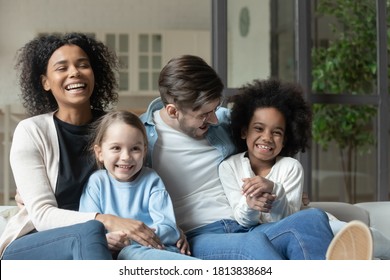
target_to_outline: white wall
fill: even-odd
[[[172,30],[181,31],[197,30],[211,32],[211,0],[0,0],[0,109],[7,104],[11,104],[14,109],[19,102],[19,89],[14,64],[14,60],[17,50],[39,33],[46,32],[67,32],[74,31],[95,33],[101,39],[102,34],[109,32],[156,31]],[[238,86],[254,78],[265,77],[269,76],[270,66],[269,33],[270,29],[269,8],[269,0],[241,0],[239,1],[228,1],[229,53],[228,86]],[[145,108],[153,96],[120,96],[117,108]],[[238,16],[240,8],[245,5],[250,9],[251,19],[251,25],[248,37],[243,38],[239,36],[238,21]],[[8,161],[4,146],[0,144],[0,178],[4,178],[4,163]],[[201,52],[201,57],[210,58],[211,50],[211,38],[201,40],[205,48]],[[3,144],[4,114],[0,111],[0,140]],[[190,48],[188,39],[181,45],[185,49]],[[172,52],[180,47],[175,43],[171,42]],[[11,131],[17,122],[13,121],[11,125]],[[17,108],[18,112],[24,108]],[[0,180],[0,193],[2,189]]]
[[[141,30],[184,30],[188,29],[211,30],[211,0],[65,0],[0,0],[0,104],[7,104],[17,102],[18,89],[14,67],[14,58],[16,51],[39,32],[62,32],[77,31],[98,33],[103,32]]]
[[[238,1],[228,1],[228,87],[239,87],[245,83],[250,82],[254,79],[264,78],[268,78],[271,70],[270,45],[270,36],[271,32],[270,19],[270,0],[242,0]],[[240,11],[242,7],[248,7],[250,18],[249,33],[246,37],[241,36],[239,32]]]
[[[19,90],[16,73],[14,69],[15,55],[18,49],[41,32],[59,32],[63,33],[72,31],[87,32],[93,32],[98,36],[107,32],[156,31],[172,30],[183,31],[190,30],[211,31],[211,0],[0,0],[0,146],[0,193],[8,179],[11,184],[11,198],[15,187],[10,172],[6,170],[9,166],[6,140],[4,136],[5,119],[4,106],[11,103],[14,111],[23,111],[19,102]],[[132,106],[139,108],[145,107],[152,97],[140,97],[130,98],[126,96],[120,96],[118,107],[123,109]],[[203,55],[207,56],[207,51],[211,52],[211,39],[205,42],[206,51]],[[11,134],[18,121],[14,120],[9,122]],[[184,42],[187,49],[188,42]],[[175,45],[176,50],[180,46]]]

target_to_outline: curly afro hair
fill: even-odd
[[[69,33],[64,35],[47,35],[37,37],[18,50],[16,63],[15,67],[19,74],[19,83],[21,90],[21,97],[23,105],[30,116],[51,112],[57,109],[58,105],[52,94],[48,94],[44,89],[41,82],[41,75],[46,75],[48,61],[54,52],[59,48],[65,45],[78,45],[88,56],[94,73],[95,79],[94,91],[90,99],[92,109],[105,110],[117,102],[118,98],[118,86],[115,73],[118,68],[118,61],[116,55],[107,48],[102,42],[98,41],[93,38],[81,33]]]
[[[245,139],[241,139],[241,132],[248,127],[256,109],[261,108],[275,108],[283,114],[286,121],[285,144],[279,156],[288,156],[292,157],[300,151],[305,153],[305,149],[309,147],[309,142],[311,138],[311,132],[312,112],[310,107],[304,99],[302,89],[298,84],[285,82],[285,83],[275,79],[269,79],[267,80],[254,80],[252,84],[247,84],[240,88],[237,94],[230,97],[228,102],[232,105],[231,116],[231,127],[233,138],[239,152],[245,152],[247,148]]]

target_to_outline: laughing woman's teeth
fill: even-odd
[[[83,83],[75,83],[77,84],[72,84],[67,86],[66,88],[67,90],[71,90],[80,88],[84,88],[87,86]]]

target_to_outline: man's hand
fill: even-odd
[[[302,205],[304,206],[308,206],[310,204],[310,200],[308,194],[305,192],[303,192],[302,197]]]
[[[273,202],[276,200],[276,195],[275,195],[268,193],[264,193],[260,196],[256,197],[247,196],[246,199],[247,203],[250,208],[261,212],[268,213],[271,211]]]

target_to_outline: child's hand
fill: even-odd
[[[111,251],[119,251],[125,247],[131,244],[131,242],[127,236],[127,235],[125,232],[121,231],[116,231],[114,232],[110,232],[106,234],[106,238],[108,243],[108,246]]]
[[[181,229],[181,228],[178,227],[179,233],[180,231],[180,236],[176,244],[177,248],[180,250],[181,254],[191,255],[191,254],[188,242],[184,233]]]
[[[256,197],[247,196],[246,199],[248,205],[251,209],[266,213],[268,213],[271,211],[273,202],[276,200],[276,195],[275,195],[268,193],[264,193],[260,196]]]
[[[271,194],[273,190],[274,184],[275,183],[263,177],[259,176],[254,176],[256,177],[242,179],[243,183],[242,188],[242,192],[244,196],[256,197],[260,196],[264,193],[268,193]]]

